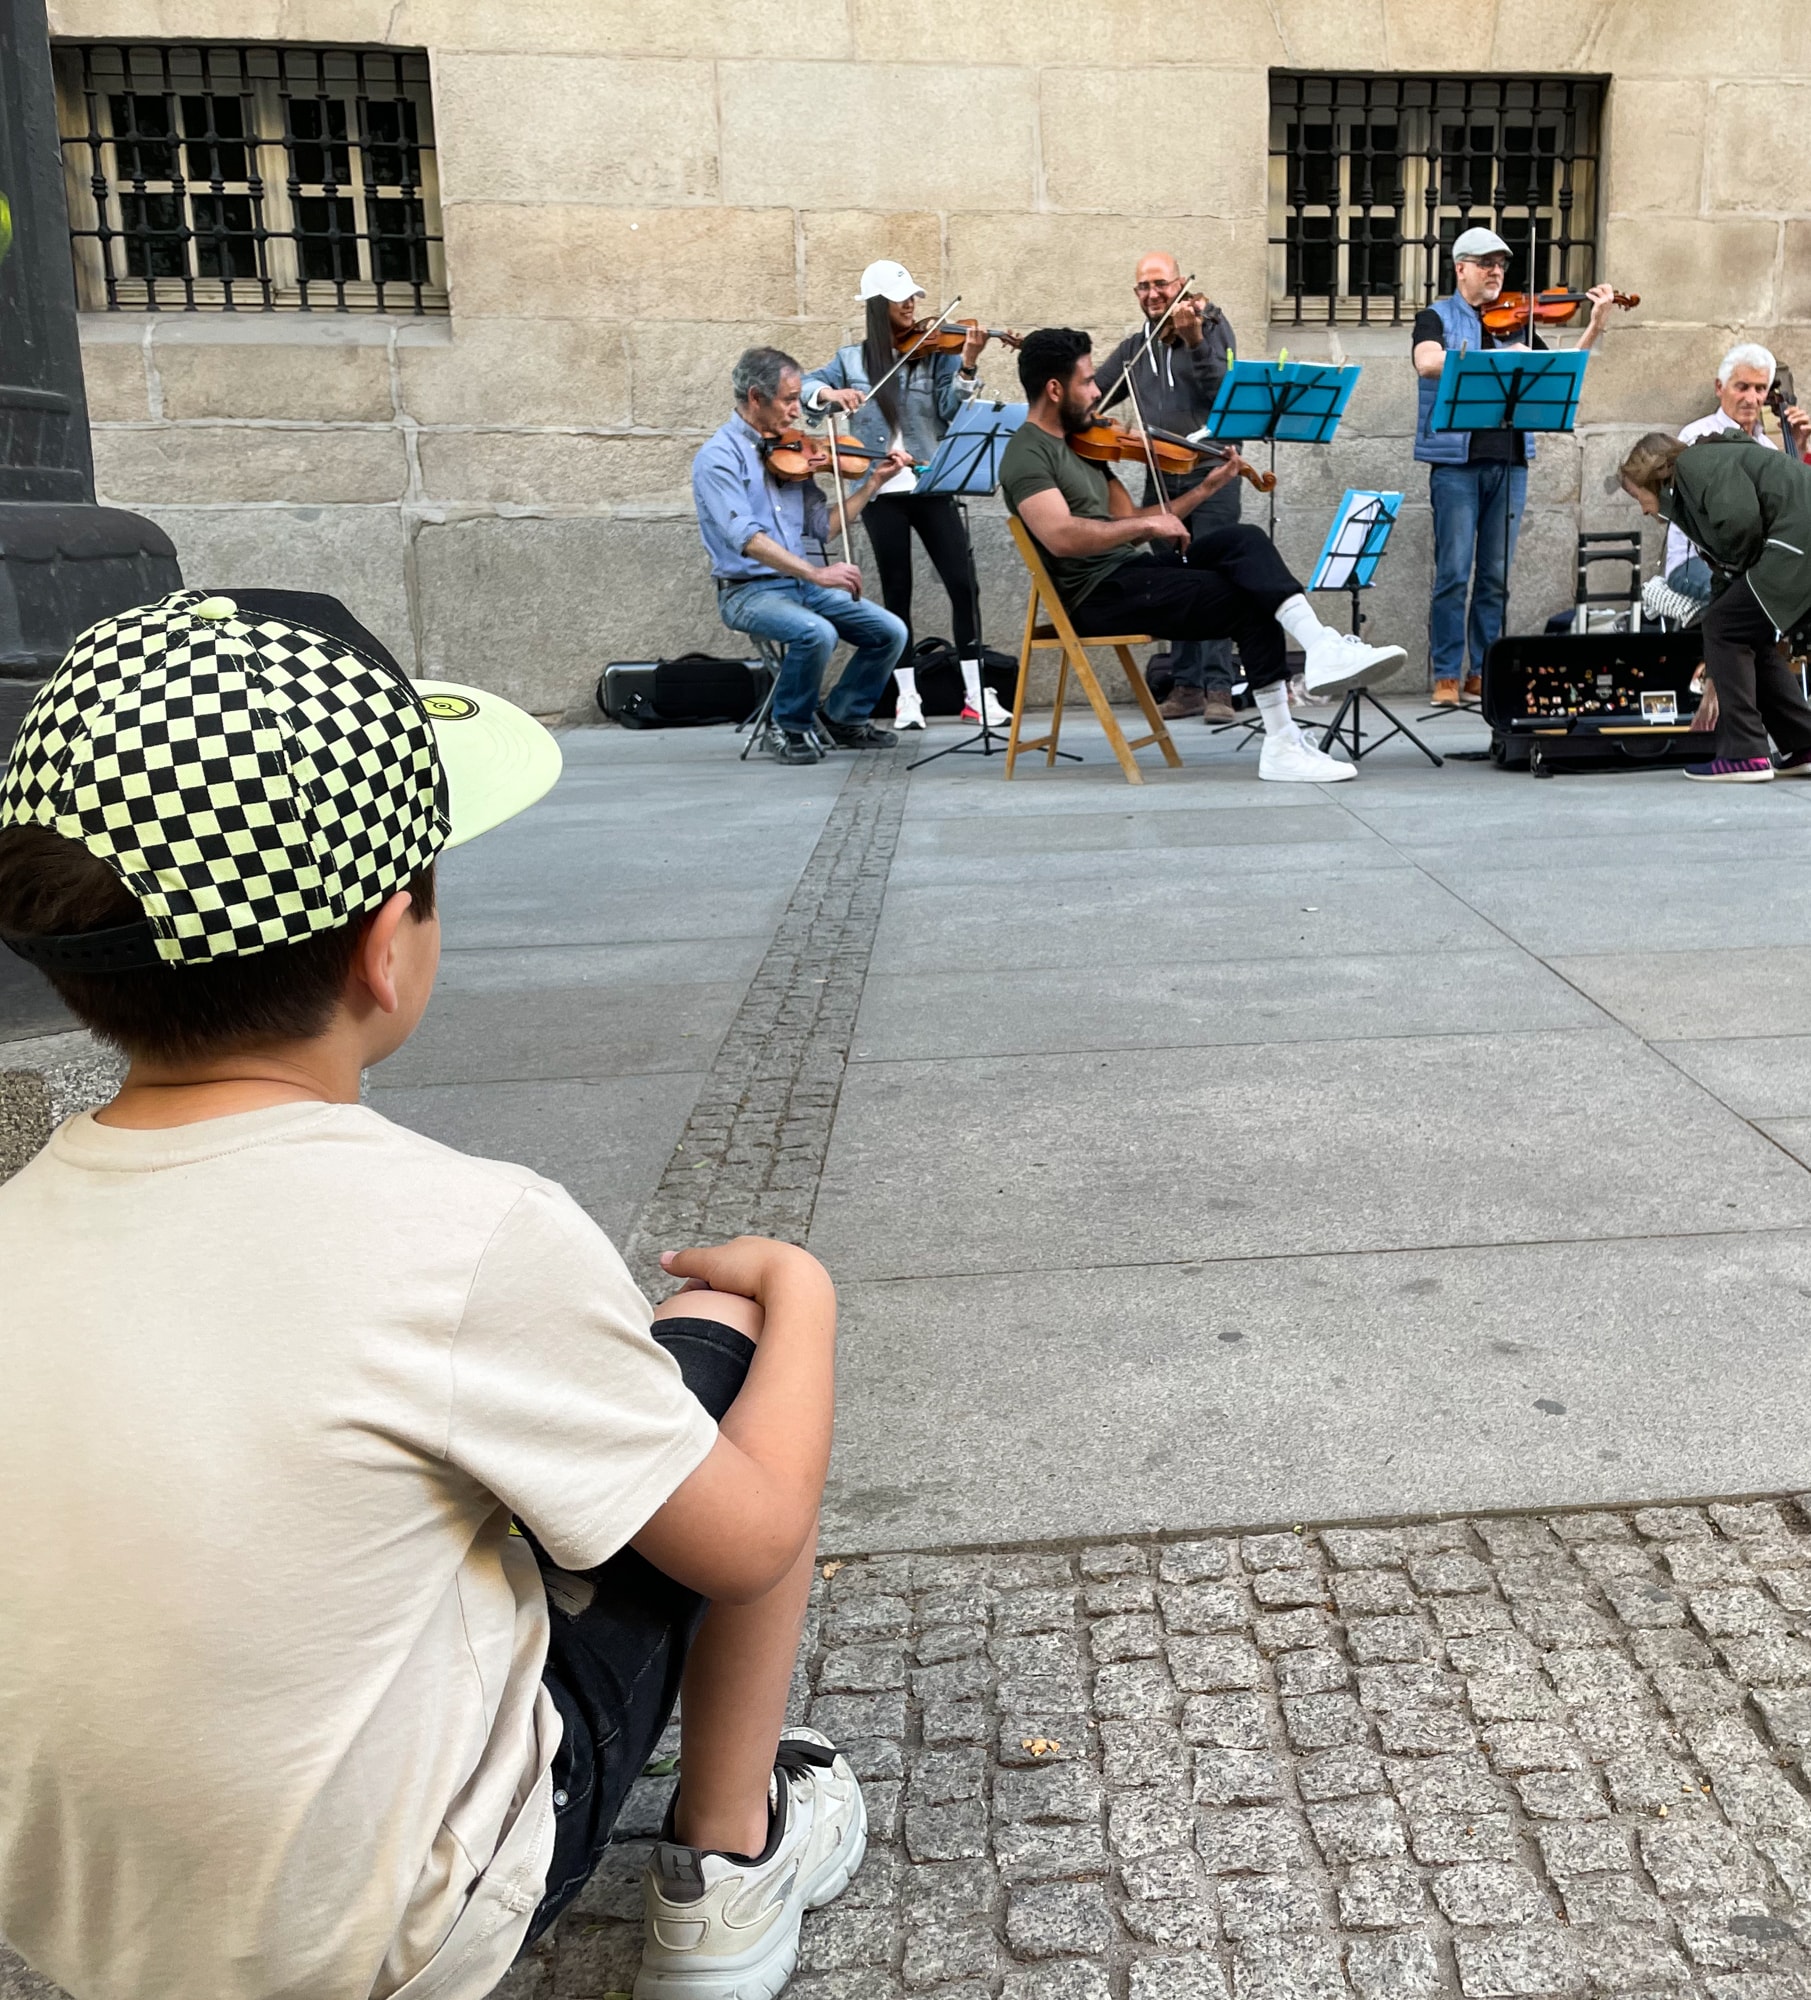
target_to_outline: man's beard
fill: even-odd
[[[1073,393],[1065,391],[1059,410],[1060,422],[1066,435],[1072,435],[1086,429],[1093,420],[1094,405],[1083,401]]]

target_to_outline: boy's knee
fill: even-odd
[[[653,1318],[656,1322],[674,1319],[704,1319],[724,1325],[758,1343],[764,1323],[764,1309],[755,1301],[739,1294],[700,1289],[678,1292],[654,1309]]]

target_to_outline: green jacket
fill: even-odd
[[[1660,517],[1677,524],[1713,567],[1732,580],[1745,574],[1757,601],[1780,633],[1790,631],[1811,609],[1811,469],[1788,451],[1767,450],[1736,429],[1691,443],[1676,463],[1674,478],[1659,493]]]

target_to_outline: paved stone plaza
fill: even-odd
[[[850,1893],[807,1925],[799,2000],[1291,2000],[1303,1995],[1811,1996],[1811,1784],[1811,1543],[1804,1301],[1811,1296],[1811,787],[1704,788],[1663,773],[1533,780],[1462,762],[1434,772],[1397,745],[1332,792],[1257,784],[1251,762],[1184,724],[1185,769],[1129,789],[1086,728],[1087,764],[1002,783],[999,759],[840,758],[813,771],[738,764],[726,733],[571,732],[561,787],[535,814],[444,863],[445,972],[422,1035],[371,1081],[380,1110],[466,1148],[525,1160],[567,1182],[648,1274],[659,1246],[756,1227],[806,1238],[838,1275],[844,1321],[839,1435],[802,1713],[848,1742],[868,1783],[874,1849]],[[510,2000],[600,2000],[633,1982],[638,1845],[634,1839],[505,1990]],[[18,999],[0,1070],[24,1065],[56,1021]],[[646,1782],[624,1833],[651,1831],[667,1787]],[[1474,724],[1441,721],[1438,742],[1476,747]]]

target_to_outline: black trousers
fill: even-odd
[[[948,494],[882,496],[869,502],[861,515],[873,550],[883,606],[907,624],[907,642],[898,664],[909,667],[913,642],[911,607],[913,588],[911,536],[915,530],[950,598],[954,642],[961,659],[978,658],[975,607],[976,582],[972,554],[955,499]]]
[[[1230,640],[1177,641],[1170,649],[1170,674],[1176,685],[1229,695],[1235,679],[1233,651]],[[1236,480],[1195,507],[1186,518],[1192,544],[1223,527],[1240,522],[1242,481]],[[1199,483],[1199,473],[1163,477],[1164,497],[1173,499]],[[1158,497],[1147,470],[1142,505],[1151,506]]]
[[[1811,749],[1811,713],[1785,647],[1744,576],[1714,599],[1702,622],[1706,666],[1716,686],[1718,705],[1716,752],[1718,759],[1747,760],[1768,756],[1770,735],[1783,753]]]
[[[1286,679],[1286,636],[1273,615],[1280,604],[1303,590],[1262,530],[1250,524],[1220,528],[1192,543],[1185,556],[1167,551],[1137,555],[1110,572],[1070,613],[1080,636],[1138,632],[1175,640],[1236,639],[1249,684],[1255,689]]]

